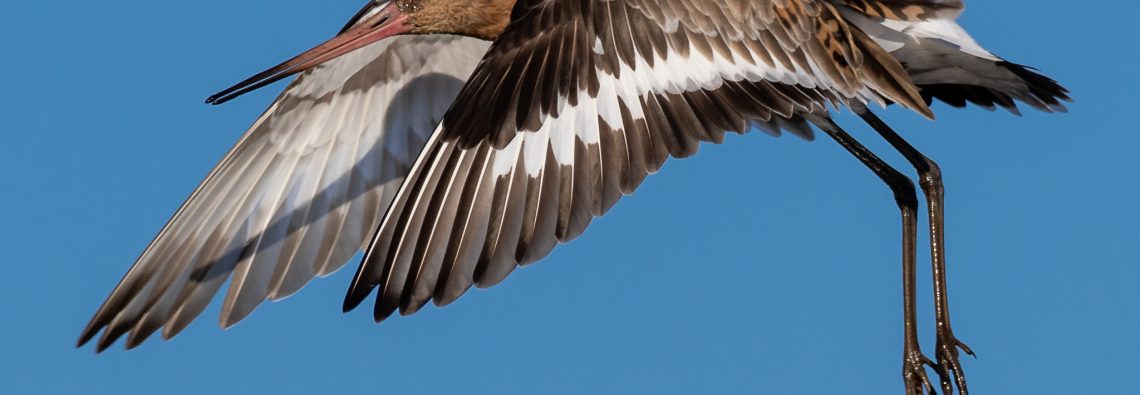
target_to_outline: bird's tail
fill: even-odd
[[[853,7],[840,7],[844,18],[900,62],[928,104],[935,98],[956,107],[964,107],[970,103],[992,110],[999,106],[1017,114],[1016,100],[1045,112],[1064,112],[1068,109],[1063,103],[1071,100],[1066,89],[1053,80],[1028,67],[1007,61],[987,51],[974,41],[965,30],[954,21],[957,13],[934,13],[928,18],[897,18],[869,15]]]

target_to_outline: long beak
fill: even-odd
[[[395,1],[391,1],[377,12],[366,14],[353,26],[335,37],[276,66],[255,75],[207,98],[206,103],[218,105],[251,91],[311,68],[382,39],[411,31],[411,27],[405,23],[406,15],[400,12]]]

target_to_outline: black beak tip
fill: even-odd
[[[222,103],[223,101],[220,100],[222,96],[221,94],[216,94],[209,96],[205,101],[206,104],[217,105]]]

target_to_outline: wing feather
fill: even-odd
[[[831,0],[834,4],[846,6],[869,17],[908,21],[918,21],[939,18],[954,18],[964,10],[964,4],[962,0]]]
[[[557,244],[579,236],[594,217],[602,215],[671,157],[695,155],[701,142],[720,143],[727,132],[742,133],[755,126],[775,133],[782,129],[811,138],[803,114],[825,114],[827,103],[900,101],[921,113],[930,114],[899,64],[870,40],[858,41],[834,7],[821,1],[801,0],[738,3],[733,0],[673,0],[553,1],[529,0],[517,2],[512,22],[490,48],[414,165],[379,227],[345,299],[346,310],[356,306],[378,287],[374,318],[379,322],[397,311],[411,315],[432,300],[438,305],[450,304],[472,286],[487,287],[499,283],[517,267],[545,257]]]
[[[81,345],[103,330],[97,349],[104,349],[129,332],[127,347],[135,347],[160,328],[167,339],[175,335],[202,312],[227,279],[232,279],[223,304],[221,323],[225,328],[243,319],[264,300],[283,298],[297,291],[314,277],[334,272],[371,239],[384,211],[421,148],[489,44],[478,40],[453,36],[406,36],[380,42],[329,62],[301,75],[290,85],[211,172],[148,247],[92,319],[80,338]]]

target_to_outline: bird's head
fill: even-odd
[[[355,22],[331,39],[278,65],[241,82],[208,98],[207,103],[220,104],[243,94],[287,77],[304,71],[360,48],[389,37],[407,34],[452,34],[469,36],[487,40],[494,40],[507,25],[515,0],[401,0],[381,1],[375,0],[371,6],[364,9]]]
[[[502,32],[510,18],[510,13],[515,1],[511,0],[393,0],[385,7],[392,17],[403,18],[402,23],[408,30],[404,33],[415,34],[454,34],[470,36],[486,40],[493,40]]]

